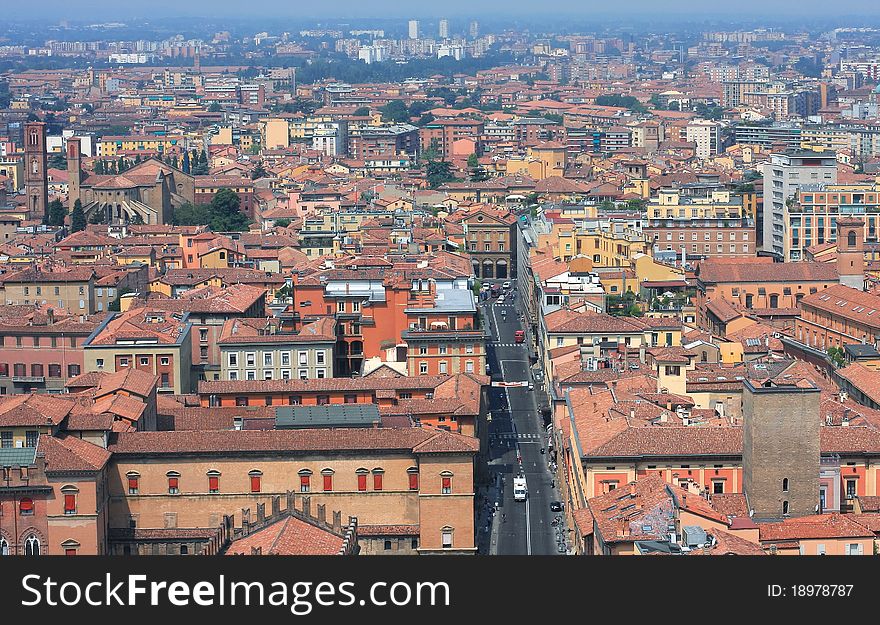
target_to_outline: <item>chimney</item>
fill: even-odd
[[[326,523],[326,504],[317,504],[317,517],[318,521],[322,523]]]
[[[333,531],[338,534],[342,532],[341,511],[333,511],[333,524],[332,522]]]
[[[47,321],[48,325],[53,325],[54,323],[54,310],[50,307],[47,311]]]

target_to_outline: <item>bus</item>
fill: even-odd
[[[514,497],[514,501],[525,501],[527,497],[527,488],[526,479],[524,476],[514,477],[513,485]]]

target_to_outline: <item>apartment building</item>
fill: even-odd
[[[681,189],[661,189],[655,198],[651,199],[647,208],[647,218],[643,231],[648,241],[653,241],[654,250],[675,251],[686,257],[695,258],[719,256],[756,256],[756,231],[755,220],[745,214],[742,197],[734,196],[727,190],[710,189],[703,195],[683,195]]]
[[[192,324],[189,320],[189,313],[168,312],[147,307],[141,307],[108,316],[83,344],[85,371],[90,372],[115,372],[131,367],[156,375],[159,379],[159,392],[179,394],[188,393],[194,390],[192,371],[192,351],[191,334]]]
[[[785,228],[790,222],[790,202],[800,186],[806,184],[833,184],[837,182],[837,162],[835,153],[794,150],[788,152],[771,154],[771,161],[763,166],[763,185],[764,193],[763,216],[763,250],[785,261],[802,259],[801,251],[790,247],[790,234]]]
[[[224,324],[217,342],[220,349],[221,380],[262,380],[317,379],[334,377],[334,350],[337,339],[335,319],[325,317],[316,321],[304,324],[298,333],[284,331],[276,319],[230,319]]]

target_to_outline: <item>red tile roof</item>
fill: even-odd
[[[784,263],[765,262],[739,259],[734,263],[708,259],[700,263],[696,271],[696,275],[702,283],[738,283],[761,282],[793,283],[807,281],[830,282],[838,282],[837,268],[834,264],[810,262]]]
[[[38,444],[38,452],[45,453],[47,474],[58,472],[92,472],[102,470],[112,455],[107,450],[74,436],[63,435],[56,437],[41,435]]]
[[[293,516],[286,516],[281,519],[244,537],[234,540],[226,550],[224,555],[250,555],[253,548],[259,548],[262,555],[338,555],[343,550],[344,537]]]
[[[477,439],[444,431],[424,428],[340,428],[333,429],[275,430],[265,431],[237,430],[227,431],[139,432],[118,434],[109,448],[114,454],[136,454],[173,455],[197,453],[211,453],[215,454],[253,452],[276,452],[343,451],[399,450],[415,453],[417,447],[420,453],[476,453],[480,447]]]
[[[873,531],[844,515],[839,513],[815,515],[787,519],[781,522],[773,523],[759,523],[759,529],[761,542],[787,541],[805,539],[842,538],[873,538]]]

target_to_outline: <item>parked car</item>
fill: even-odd
[[[510,289],[511,285],[511,283],[512,282],[506,281],[502,284],[502,288],[506,289]]]
[[[553,501],[550,503],[550,507],[551,511],[555,512],[559,512],[563,510],[564,508],[564,503],[561,501]]]
[[[515,342],[518,343],[523,343],[525,338],[525,335],[523,330],[516,330],[514,334]]]

